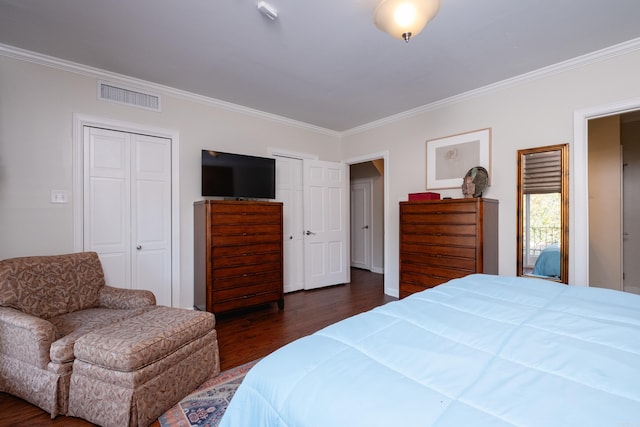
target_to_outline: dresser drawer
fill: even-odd
[[[251,213],[232,213],[216,215],[212,220],[212,224],[217,225],[251,224],[280,224],[280,213],[276,211],[272,211],[253,214]]]
[[[211,232],[214,237],[223,236],[240,236],[254,234],[267,234],[280,235],[281,231],[280,223],[276,224],[253,224],[231,225],[212,225],[212,229]]]
[[[434,245],[418,243],[414,243],[402,242],[400,246],[400,253],[404,256],[408,256],[412,253],[425,254],[430,254],[436,256],[449,256],[475,259],[477,249],[474,247],[464,247],[440,245]]]
[[[280,233],[276,234],[248,234],[233,235],[226,235],[212,236],[211,240],[214,247],[220,246],[239,245],[252,245],[259,244],[278,243],[282,241],[282,236]]]
[[[404,223],[402,226],[402,234],[420,234],[443,235],[458,235],[475,236],[477,232],[477,228],[475,224],[437,224],[415,223]]]
[[[215,262],[217,258],[224,257],[234,257],[266,253],[277,252],[281,252],[282,250],[280,239],[278,241],[263,243],[246,244],[242,245],[226,246],[214,246],[211,248],[212,252],[212,260]]]
[[[406,264],[417,264],[429,267],[441,267],[465,270],[470,272],[475,271],[476,266],[476,262],[475,258],[466,258],[452,257],[428,254],[412,253],[407,253],[401,255],[401,268],[404,268]]]
[[[436,224],[476,224],[477,218],[476,213],[462,213],[440,214],[430,214],[426,215],[414,214],[409,214],[403,213],[402,217],[403,225],[414,224],[427,224],[431,225]]]
[[[270,303],[276,301],[282,301],[281,289],[277,292],[273,292],[245,295],[238,298],[223,300],[214,300],[211,305],[211,311],[215,313],[220,313],[245,308],[247,307]]]
[[[213,292],[213,297],[214,303],[234,299],[249,297],[254,295],[272,292],[276,292],[280,290],[281,285],[280,281],[266,282],[261,281],[243,286],[230,287],[221,289],[215,289]]]
[[[221,203],[210,203],[210,213],[214,222],[218,216],[233,215],[246,217],[247,216],[257,216],[264,219],[261,215],[280,215],[281,208],[279,204],[267,203]]]
[[[447,216],[457,213],[471,213],[475,215],[477,211],[476,203],[474,201],[470,202],[444,202],[446,203],[438,202],[432,202],[422,203],[418,202],[410,203],[401,203],[401,212],[404,214],[416,214],[422,216],[426,214],[442,215]]]
[[[434,284],[430,286],[425,286],[417,284],[411,283],[400,283],[400,287],[399,296],[401,299],[406,297],[414,293],[427,290],[444,282],[440,282]]]
[[[463,277],[469,274],[474,273],[467,270],[448,268],[440,266],[428,266],[420,264],[411,264],[407,263],[401,265],[400,281],[404,281],[416,283],[432,283],[432,279],[436,279],[444,281],[457,278]]]
[[[417,274],[406,272],[401,273],[401,277],[400,284],[409,284],[413,286],[418,286],[424,288],[430,288],[436,286],[445,282],[449,280],[449,279],[442,278],[430,276],[426,276],[421,274]]]
[[[246,254],[236,256],[216,257],[212,257],[213,268],[216,269],[221,268],[236,267],[260,264],[267,264],[277,262],[279,263],[282,259],[282,255],[279,251],[277,252]]]
[[[275,262],[272,262],[249,265],[244,265],[232,267],[218,268],[214,269],[214,279],[235,278],[250,277],[262,273],[267,273],[273,271],[280,271],[282,263],[279,260]],[[215,283],[213,287],[217,286]]]
[[[418,234],[403,234],[401,237],[403,243],[416,244],[446,245],[457,246],[476,247],[476,236],[460,236],[440,235]]]
[[[246,286],[261,282],[268,283],[276,282],[281,283],[282,281],[282,275],[281,271],[267,271],[237,276],[225,276],[221,277],[214,275],[212,281],[212,290],[215,291],[232,287],[240,287],[244,289]]]

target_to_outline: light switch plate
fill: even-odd
[[[51,203],[58,204],[65,204],[69,203],[70,199],[70,192],[66,190],[51,190]]]

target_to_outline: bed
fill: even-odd
[[[342,321],[285,346],[263,359],[249,372],[233,398],[221,422],[221,427],[288,426],[292,427],[419,426],[533,426],[608,426],[617,427],[640,426],[640,296],[604,289],[568,286],[540,279],[482,275],[470,275],[390,303]]]
[[[532,274],[538,276],[559,278],[561,273],[560,247],[556,245],[551,245],[542,250],[540,254],[536,260]]]

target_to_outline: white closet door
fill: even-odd
[[[158,304],[171,306],[171,140],[96,128],[85,127],[84,134],[84,250],[97,252],[102,263],[107,284],[119,287],[150,290],[154,293]]]
[[[305,289],[310,289],[349,282],[350,277],[349,256],[349,175],[348,166],[344,164],[313,160],[303,160],[304,178],[304,226],[306,230],[304,238],[305,274]]]
[[[132,134],[132,201],[131,208],[132,234],[135,238],[132,265],[132,289],[150,289],[155,295],[158,304],[171,306],[171,143],[169,139]]]
[[[98,252],[104,270],[106,283],[118,287],[131,288],[131,271],[130,174],[130,134],[85,127],[84,135],[84,250]]]

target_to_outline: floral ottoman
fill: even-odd
[[[74,350],[75,356],[70,383],[68,415],[79,417],[106,427],[147,426],[208,378],[219,372],[219,356],[214,317],[211,313],[159,306],[155,309],[89,333],[76,340]]]

